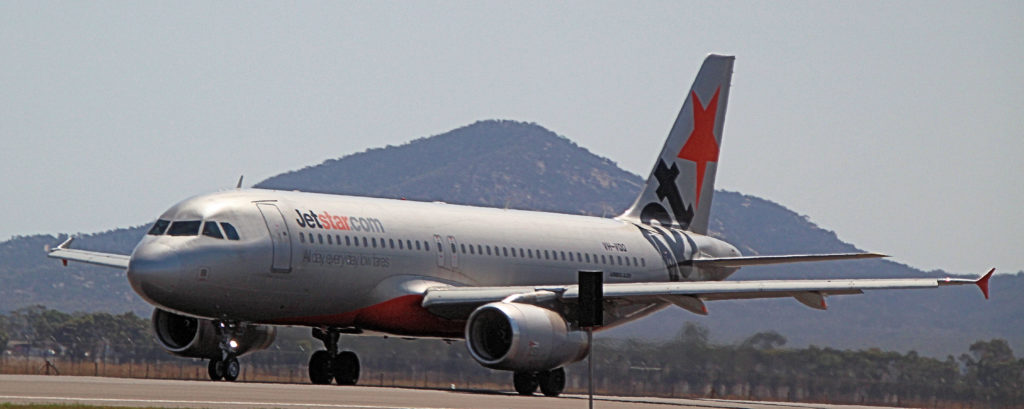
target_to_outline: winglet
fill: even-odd
[[[981,290],[985,296],[986,300],[989,299],[989,281],[991,277],[995,271],[995,268],[993,268],[982,277],[978,279],[975,283]]]
[[[74,237],[69,235],[67,239],[55,248],[47,249],[48,252],[51,252],[59,250],[68,249],[70,245],[74,238]],[[68,259],[61,259],[62,265],[66,267],[68,264]]]
[[[55,248],[50,250],[51,252],[56,250],[69,248],[70,245],[74,238],[73,236],[69,236],[67,239]]]

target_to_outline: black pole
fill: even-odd
[[[588,409],[593,409],[593,397],[594,393],[593,378],[593,354],[594,350],[593,339],[593,328],[603,325],[603,273],[599,271],[578,271],[578,300],[577,325],[587,331],[589,353],[588,354]]]

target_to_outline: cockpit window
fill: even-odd
[[[171,222],[167,220],[159,219],[154,224],[147,234],[152,235],[162,235],[166,230],[170,223]]]
[[[225,222],[220,223],[223,228],[224,233],[229,240],[239,240],[239,235],[236,229],[230,224]]]
[[[197,220],[195,221],[176,221],[171,224],[167,234],[173,236],[194,236],[198,235],[201,223],[202,222]]]
[[[205,237],[206,236],[219,239],[223,239],[223,235],[222,235],[221,231],[216,222],[210,221],[206,221],[203,226],[202,233]]]

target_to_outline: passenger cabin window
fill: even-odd
[[[168,235],[175,236],[197,236],[199,233],[201,222],[197,220],[195,221],[176,221],[171,224],[168,230]]]
[[[220,224],[227,239],[232,240],[239,240],[239,235],[237,231],[234,226],[230,224],[225,222],[221,222]]]
[[[161,219],[158,219],[154,224],[147,234],[152,235],[162,235],[170,224],[170,221]]]
[[[202,235],[218,239],[222,239],[224,238],[219,227],[218,227],[216,222],[208,221],[203,224]]]

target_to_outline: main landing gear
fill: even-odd
[[[515,372],[513,379],[515,390],[521,395],[532,395],[539,387],[544,396],[555,397],[564,391],[565,383],[565,372],[563,368],[533,372]]]
[[[238,344],[235,338],[242,330],[238,323],[230,322],[216,322],[215,326],[217,333],[220,338],[219,347],[221,351],[221,358],[211,358],[208,365],[208,374],[211,380],[217,381],[222,379],[231,382],[235,381],[238,377],[240,373],[240,366],[236,354]]]
[[[334,380],[340,385],[355,385],[358,380],[360,371],[359,360],[354,352],[348,351],[338,352],[338,342],[341,332],[333,328],[326,329],[312,328],[312,336],[320,340],[324,343],[326,350],[321,350],[314,352],[310,359],[309,366],[309,374],[312,384],[330,384]]]

